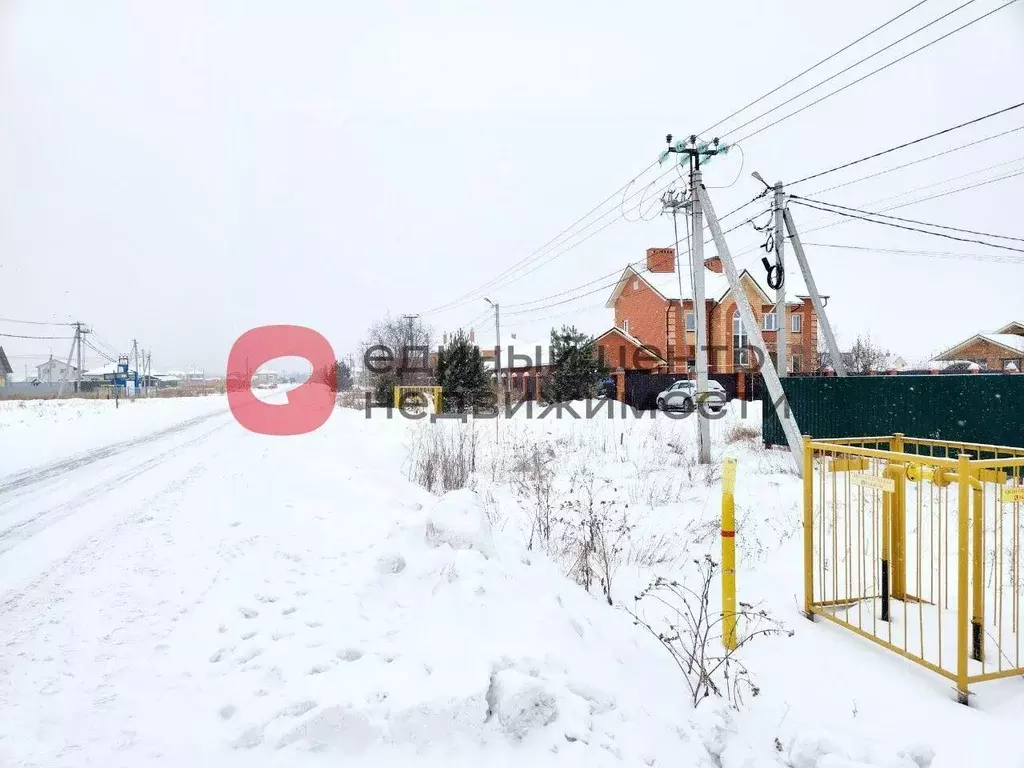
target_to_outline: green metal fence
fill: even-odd
[[[1020,447],[1024,447],[1024,378],[1023,374],[982,375],[976,374],[955,375],[816,377],[787,377],[782,380],[787,399],[801,432],[819,439],[881,435],[900,433],[919,438]],[[763,391],[763,438],[766,445],[786,445],[786,440],[766,387]]]

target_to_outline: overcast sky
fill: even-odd
[[[473,290],[538,249],[658,157],[668,131],[680,136],[703,129],[912,4],[871,0],[844,4],[791,0],[726,0],[714,4],[590,2],[266,2],[261,0],[152,2],[0,0],[0,318],[43,321],[84,320],[114,349],[127,350],[133,338],[152,352],[155,370],[199,366],[222,373],[233,339],[251,327],[282,322],[311,326],[327,336],[339,356],[356,351],[368,325],[386,314],[421,313]],[[720,214],[758,194],[753,169],[769,180],[792,180],[1020,101],[1024,68],[1024,3],[1018,3],[743,143],[737,151],[707,166],[705,180]],[[1023,317],[1024,255],[856,222],[805,234],[807,242],[1008,256],[1017,263],[808,247],[815,275],[845,347],[861,332],[911,359]],[[671,244],[670,220],[623,220],[613,204],[595,226],[616,222],[536,270],[486,292],[505,307],[503,333],[543,340],[552,324],[570,322],[597,334],[612,324],[606,290],[537,312],[514,314],[515,304],[573,289],[642,257],[646,247]],[[1024,131],[821,195],[831,202],[880,208],[1024,169]],[[1001,4],[1002,0],[982,0],[731,137],[730,129],[952,8],[963,0],[930,0],[905,18],[711,133],[733,139]],[[896,210],[895,215],[1023,237],[1024,175]],[[1023,124],[1022,110],[792,189],[806,194]],[[475,323],[490,336],[487,305],[480,297],[446,312],[423,316],[439,333]],[[67,355],[68,341],[0,338],[18,374],[38,356]],[[0,334],[63,335],[65,329],[0,322]],[[833,217],[793,206],[798,225],[807,230]],[[748,226],[728,236],[737,255],[757,243]],[[762,276],[758,254],[748,252],[737,261]]]

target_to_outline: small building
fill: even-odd
[[[13,370],[5,353],[2,347],[0,347],[0,387],[8,385],[9,377],[13,374]]]
[[[990,333],[978,333],[958,343],[935,357],[938,362],[967,361],[975,363],[983,370],[996,371],[1006,370],[1012,363],[1018,371],[1024,370],[1024,323],[1014,321]]]
[[[56,383],[62,380],[67,381],[73,381],[77,379],[78,370],[76,366],[68,364],[52,357],[46,362],[37,366],[37,372],[36,377],[40,382],[49,383]]]
[[[124,371],[119,370],[117,363],[109,363],[105,365],[85,371],[82,376],[83,382],[112,384],[116,378],[119,379],[126,378],[134,380],[135,374],[134,370],[129,370],[126,375]]]

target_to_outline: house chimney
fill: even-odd
[[[647,270],[653,273],[673,273],[675,270],[675,250],[672,246],[668,248],[647,248]]]
[[[716,255],[704,261],[705,268],[713,272],[720,274],[724,274],[724,268],[720,257]]]

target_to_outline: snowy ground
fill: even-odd
[[[734,711],[713,698],[693,708],[685,681],[666,650],[628,616],[635,595],[654,575],[693,580],[693,559],[718,551],[720,472],[694,463],[694,420],[514,418],[468,425],[427,423],[339,409],[320,431],[300,437],[266,437],[247,432],[232,420],[223,398],[140,403],[113,411],[103,400],[33,406],[29,414],[0,413],[0,765],[56,766],[585,765],[839,768],[843,766],[1023,766],[1024,754],[1014,728],[1024,708],[1024,682],[979,683],[972,709],[957,705],[947,682],[825,622],[809,623],[796,610],[800,590],[799,483],[786,452],[765,452],[752,440],[725,441],[740,415],[713,422],[716,467],[725,454],[739,459],[737,502],[740,599],[764,607],[794,634],[755,639],[741,654],[761,692]],[[544,504],[567,520],[590,498],[627,522],[611,584],[614,607],[568,580],[570,551],[540,546],[533,523]],[[474,458],[470,488],[441,496],[410,482],[430,441],[456,439]],[[531,486],[530,456],[537,456],[553,476]]]

